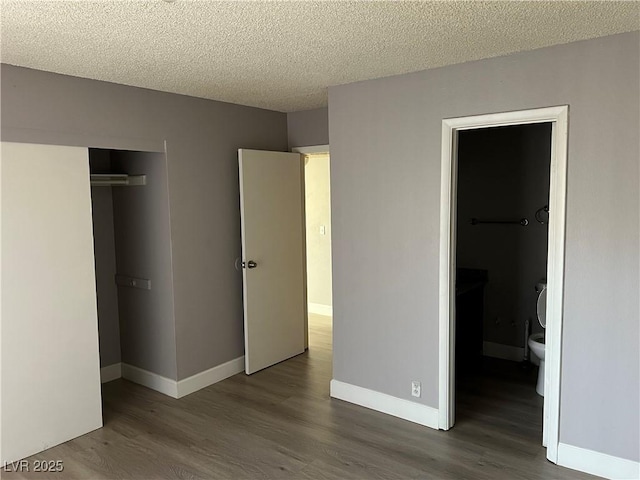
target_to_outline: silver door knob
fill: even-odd
[[[255,268],[257,267],[257,263],[254,261],[251,260],[247,262],[247,267],[250,269]]]

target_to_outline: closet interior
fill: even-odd
[[[168,190],[166,157],[164,153],[141,152],[98,149],[89,149],[99,338],[102,381],[109,381],[120,376],[135,377],[132,373],[149,372],[168,378],[176,379],[176,354]]]

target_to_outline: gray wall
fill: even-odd
[[[114,280],[116,272],[116,260],[112,192],[111,187],[91,187],[94,248],[95,261],[100,357],[100,365],[103,367],[121,362],[120,333],[119,325],[117,288]],[[92,149],[89,153],[89,160],[92,173],[107,173],[111,170],[109,151]]]
[[[438,407],[438,296],[441,127],[442,118],[570,104],[565,292],[560,425],[561,442],[632,460],[639,460],[639,239],[639,169],[640,35],[635,32],[411,74],[329,88],[333,243],[334,378],[412,401],[409,382],[421,379],[423,395],[417,402]]]
[[[325,108],[289,113],[287,115],[288,141],[289,149],[295,147],[319,145],[328,145],[329,143],[328,108]]]
[[[164,154],[120,151],[112,151],[112,173],[145,174],[147,185],[136,187],[113,187],[114,228],[117,275],[147,279],[151,281],[151,291],[118,285],[118,304],[122,358],[122,362],[171,378],[175,378],[177,369],[173,279],[171,256],[171,243],[166,159]]]
[[[485,290],[484,340],[524,348],[526,318],[530,320],[534,332],[542,331],[536,316],[537,293],[534,285],[546,276],[548,232],[548,225],[535,222],[535,211],[549,203],[550,160],[551,152],[551,123],[463,131],[459,133],[458,155],[457,238],[457,267],[487,269],[489,280]],[[525,228],[518,225],[471,225],[470,218],[517,220],[526,216],[530,223]]]
[[[287,116],[282,113],[43,72],[2,64],[1,107],[2,140],[162,152],[166,149],[174,281],[177,357],[177,379],[184,378],[243,355],[243,335],[241,274],[234,269],[234,261],[240,254],[239,202],[237,151],[239,147],[284,151],[287,147]]]

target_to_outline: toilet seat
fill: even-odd
[[[545,345],[545,337],[544,333],[535,333],[531,335],[530,336],[529,338],[533,341],[540,344]]]

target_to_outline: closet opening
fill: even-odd
[[[122,377],[138,383],[148,383],[149,378],[177,379],[173,283],[166,155],[162,153],[99,149],[89,148],[93,226],[101,379],[103,384]]]

